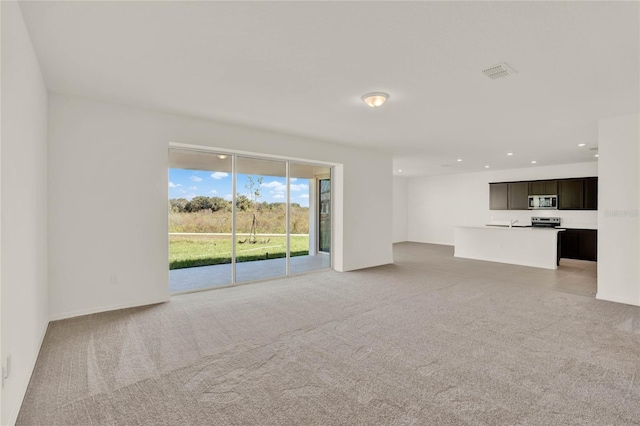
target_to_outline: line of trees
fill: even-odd
[[[203,211],[208,211],[215,212],[220,210],[228,212],[231,212],[232,202],[220,197],[215,197],[197,196],[190,200],[183,198],[170,199],[169,202],[171,212],[178,213],[191,213]],[[253,201],[245,195],[238,194],[236,198],[236,207],[238,211],[251,211],[255,205],[256,210],[272,210],[285,207],[285,203],[281,202],[276,203],[272,203]],[[297,203],[291,203],[292,207],[302,207]]]

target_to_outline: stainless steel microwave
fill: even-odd
[[[528,198],[528,209],[558,209],[557,199],[558,199],[557,195],[529,195]]]

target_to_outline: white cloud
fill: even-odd
[[[190,190],[197,190],[197,187],[196,186],[192,186],[192,187],[187,188]]]
[[[272,188],[276,188],[274,189],[279,190],[279,188],[285,188],[286,190],[286,185],[278,181],[270,181],[272,182],[263,183],[262,182],[261,187]]]
[[[274,190],[270,193],[279,192],[286,192],[286,184],[278,181],[273,181],[261,184],[261,187],[270,188]],[[297,191],[308,190],[308,185],[303,183],[299,184],[290,184],[291,191]]]
[[[203,179],[197,176],[191,176],[190,179],[194,182],[201,182]]]
[[[176,188],[182,186],[181,184],[174,184],[173,182],[169,182],[168,186],[171,188]]]
[[[228,176],[228,173],[224,172],[215,172],[210,176],[214,179],[218,180],[224,178]]]
[[[307,190],[309,189],[308,185],[303,183],[304,184],[296,184],[290,185],[291,192],[292,191],[298,191]]]
[[[309,198],[309,194],[301,194],[299,198],[307,199]]]
[[[214,189],[209,192],[212,194],[217,194],[217,191]]]
[[[294,182],[297,181],[297,178],[290,178],[290,182]]]
[[[232,194],[228,194],[224,196],[225,199],[231,201],[233,196]]]
[[[196,198],[196,194],[192,194],[194,193],[186,195],[185,194],[185,198],[189,200],[190,202],[195,196]]]
[[[283,194],[277,194],[272,197],[275,199],[283,199],[285,198]]]

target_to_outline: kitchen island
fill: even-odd
[[[548,228],[514,227],[471,226],[454,227],[455,257],[550,269],[557,269],[558,263],[558,233],[564,229]]]

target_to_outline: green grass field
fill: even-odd
[[[210,236],[206,235],[190,236],[169,235],[170,269],[176,269],[230,263],[231,259],[231,236]],[[236,242],[236,256],[237,262],[281,258],[286,256],[286,237],[264,237],[258,236],[259,243],[253,244],[247,242],[243,244]],[[309,240],[307,235],[301,236],[292,235],[290,240],[291,246],[291,256],[297,256],[308,255]],[[247,238],[243,236],[236,239],[241,241]]]

